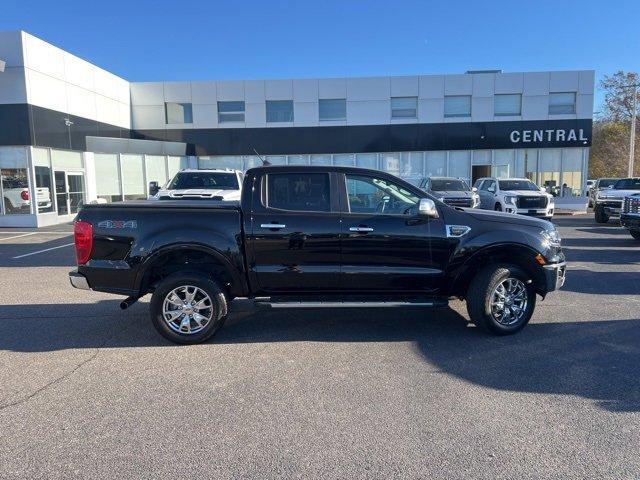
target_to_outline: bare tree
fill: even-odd
[[[614,74],[605,76],[600,83],[600,87],[605,93],[604,101],[602,107],[600,119],[605,121],[622,122],[628,122],[631,118],[633,106],[633,100],[634,88],[629,87],[636,84],[640,81],[638,74],[634,72],[629,72],[619,71]],[[640,89],[637,93],[637,99],[639,105],[640,103]]]

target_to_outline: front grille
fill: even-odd
[[[444,203],[445,203],[452,206],[465,207],[471,207],[472,205],[472,200],[471,198],[463,197],[454,197],[452,198],[444,198]]]
[[[640,213],[640,197],[627,197],[624,202],[623,211],[625,213]]]
[[[548,198],[544,196],[518,196],[517,199],[517,204],[518,208],[545,208],[548,202]]]
[[[612,208],[621,208],[622,206],[622,201],[620,200],[615,201],[609,200],[607,201],[599,202],[599,205],[602,205],[603,207]]]

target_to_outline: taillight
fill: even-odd
[[[29,194],[28,190],[23,190],[20,195],[21,195],[22,200],[26,200],[25,201],[29,200]]]
[[[91,223],[80,221],[76,221],[74,224],[74,231],[77,265],[85,265],[90,258],[92,249],[93,239],[93,228]]]

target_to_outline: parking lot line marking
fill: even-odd
[[[71,243],[63,245],[49,248],[21,255],[12,258],[14,259],[18,259],[29,256],[34,255],[41,253],[70,246],[74,245],[74,243]]]
[[[8,240],[13,239],[24,237],[36,234],[40,232],[30,232],[32,233],[27,233],[19,235],[17,235],[9,237],[0,238],[0,241],[4,240]]]

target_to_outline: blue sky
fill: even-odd
[[[620,70],[640,72],[640,1],[494,1],[437,2],[404,0],[230,1],[184,0],[177,2],[139,0],[96,2],[68,0],[56,1],[24,1],[6,1],[0,10],[0,30],[25,30],[35,35],[131,81],[281,78],[418,74],[463,72],[468,69],[500,68],[506,71],[595,69],[597,77]]]

